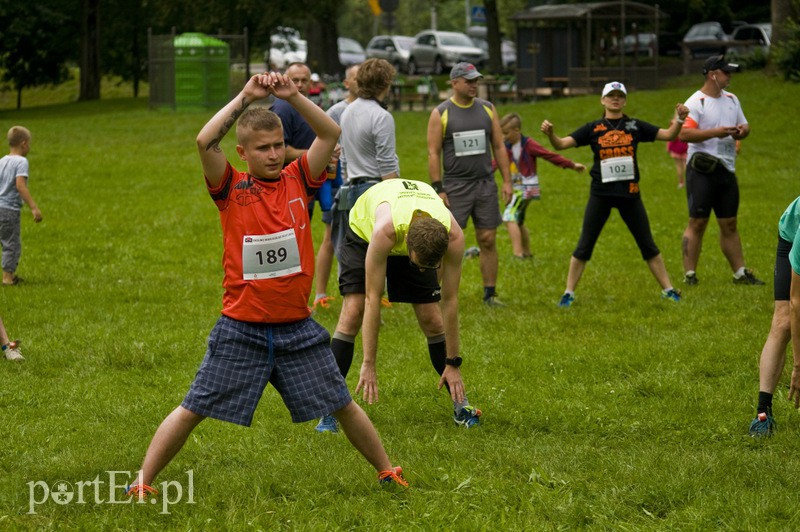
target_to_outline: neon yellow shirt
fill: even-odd
[[[351,228],[359,237],[368,242],[370,241],[376,221],[376,208],[383,203],[389,203],[396,237],[396,242],[389,255],[408,255],[406,237],[410,223],[416,211],[422,211],[442,223],[449,233],[451,226],[451,214],[442,200],[429,184],[419,181],[398,178],[385,180],[371,187],[359,198],[351,209],[349,223]]]

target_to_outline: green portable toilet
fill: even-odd
[[[223,41],[200,33],[184,33],[174,38],[175,61],[175,107],[179,109],[221,107],[230,101],[229,59],[230,55],[229,45]]]

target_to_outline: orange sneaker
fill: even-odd
[[[402,469],[399,465],[389,470],[383,471],[379,473],[378,478],[380,484],[382,485],[397,484],[403,487],[408,487],[408,483],[404,478],[402,474]]]

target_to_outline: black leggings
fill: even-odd
[[[618,210],[623,220],[633,236],[640,250],[642,257],[646,261],[658,255],[660,251],[653,240],[646,211],[640,196],[632,198],[598,196],[590,195],[585,211],[581,236],[573,254],[575,258],[584,261],[589,261],[598,238],[613,208]]]

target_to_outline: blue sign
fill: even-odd
[[[476,6],[471,8],[471,19],[473,23],[486,23],[486,7]]]

